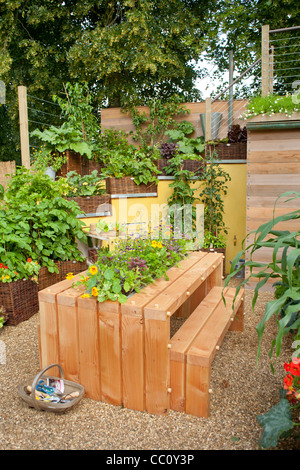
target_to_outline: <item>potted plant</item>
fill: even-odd
[[[300,108],[298,99],[293,99],[293,95],[287,93],[284,97],[276,94],[272,94],[265,96],[257,96],[251,97],[247,105],[246,110],[241,117],[243,119],[249,121],[249,120],[254,121],[270,120],[274,121],[279,120],[293,119],[294,118],[299,119]]]
[[[110,215],[111,211],[110,202],[110,195],[106,193],[105,179],[102,175],[98,175],[98,171],[94,170],[90,175],[81,175],[74,171],[67,173],[66,178],[60,178],[59,183],[62,188],[64,197],[68,200],[74,200],[85,214],[90,214],[98,212],[99,207],[101,206],[106,215]]]
[[[205,146],[203,137],[193,138],[189,136],[194,133],[195,129],[193,125],[187,121],[183,121],[178,124],[178,128],[176,129],[167,130],[164,135],[168,136],[168,141],[161,144],[160,148],[161,158],[159,161],[159,167],[162,172],[165,172],[165,167],[169,165],[171,158],[173,158],[177,152],[182,156],[183,162],[183,169],[198,173],[202,171],[203,167],[203,157]]]
[[[261,344],[266,324],[272,317],[276,317],[277,331],[276,337],[272,340],[269,354],[270,360],[274,354],[276,359],[280,356],[283,337],[288,335],[292,346],[299,343],[300,335],[300,293],[299,274],[300,252],[300,231],[289,231],[289,221],[300,219],[300,209],[273,218],[248,235],[254,236],[254,241],[237,254],[232,264],[231,271],[225,282],[225,288],[232,279],[243,267],[233,268],[241,257],[248,253],[248,260],[244,263],[250,272],[236,289],[236,296],[242,286],[252,279],[256,280],[252,305],[252,309],[254,310],[259,293],[268,281],[274,282],[274,299],[267,302],[264,315],[256,328],[259,340],[257,358],[260,356]],[[280,402],[264,414],[257,418],[263,428],[259,444],[262,449],[276,446],[280,437],[286,431],[292,430],[295,425],[292,414],[296,413],[297,421],[299,420],[299,384],[299,348],[295,352],[290,363],[285,363],[285,369],[289,374],[284,380],[284,389],[280,395]],[[257,251],[265,248],[272,249],[271,261],[263,263],[255,261],[254,256]],[[300,198],[300,193],[285,192],[275,200],[274,211],[279,198],[286,198],[286,201]],[[276,226],[280,223],[286,223],[286,230],[277,230]]]
[[[63,276],[72,269],[83,270],[86,265],[86,261],[78,247],[78,241],[86,242],[86,236],[81,228],[85,225],[78,217],[83,213],[75,202],[64,199],[59,181],[53,181],[41,172],[28,170],[22,167],[18,169],[12,177],[5,193],[0,212],[0,224],[2,236],[0,243],[0,254],[8,254],[8,247],[11,247],[10,252],[15,253],[16,258],[22,255],[35,259],[41,267],[40,273],[47,271],[50,276],[49,283],[58,282],[54,273]],[[54,282],[50,282],[53,276]]]
[[[247,129],[245,125],[242,129],[239,124],[235,124],[228,130],[227,135],[224,139],[215,140],[207,142],[208,151],[214,151],[217,153],[219,160],[227,160],[231,159],[238,160],[242,160],[247,158]]]

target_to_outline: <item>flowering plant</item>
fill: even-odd
[[[184,240],[155,240],[139,238],[135,239],[120,240],[115,248],[114,252],[110,252],[105,248],[99,250],[98,255],[97,263],[89,267],[88,271],[76,285],[81,284],[85,286],[86,291],[83,297],[96,297],[99,302],[103,302],[107,300],[118,301],[121,303],[127,302],[127,296],[134,292],[139,292],[142,287],[153,282],[157,278],[167,276],[166,272],[172,266],[178,263],[186,255]]]
[[[68,172],[65,179],[61,178],[64,181],[60,183],[65,185],[63,187],[64,191],[64,195],[68,197],[80,196],[84,196],[101,195],[105,193],[104,179],[99,175],[97,170],[94,170],[91,174],[87,175],[80,175],[74,171]]]
[[[244,119],[248,119],[255,116],[260,115],[267,116],[271,116],[278,113],[284,114],[288,117],[292,115],[293,112],[299,112],[300,108],[297,104],[293,102],[292,95],[287,93],[285,96],[280,96],[275,94],[266,96],[257,96],[250,99],[245,112],[241,117]]]
[[[287,362],[284,363],[284,367],[287,373],[286,377],[284,379],[284,384],[283,388],[287,391],[286,392],[287,397],[291,403],[298,403],[300,406],[300,359],[296,357],[293,357],[291,362],[287,363]]]
[[[30,278],[37,281],[38,274],[41,267],[36,260],[35,262],[32,258],[28,258],[21,261],[16,260],[16,264],[13,265],[11,259],[4,260],[4,262],[0,262],[0,281],[3,283],[7,283],[21,279],[28,279]]]

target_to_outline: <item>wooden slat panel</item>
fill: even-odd
[[[281,163],[282,165],[286,163],[300,163],[300,149],[290,150],[273,151],[268,150],[262,151],[254,151],[251,145],[248,144],[248,165],[250,162],[250,169],[252,164],[253,163]]]
[[[184,303],[188,295],[192,294],[202,283],[216,268],[218,266],[223,263],[222,255],[215,252],[213,253],[207,253],[207,255],[195,265],[185,273],[184,277],[180,278],[173,283],[151,302],[147,305],[144,311],[145,318],[151,318],[149,317],[164,319],[168,311],[171,315]]]
[[[77,302],[77,298],[84,292],[84,286],[80,286],[80,287],[68,289],[57,295],[57,309],[58,321],[59,343],[59,353],[60,363],[65,373],[65,378],[72,381],[80,383],[79,370],[79,351],[78,347],[79,343],[78,338]]]
[[[40,353],[40,365],[42,369],[52,364],[56,364],[60,362],[59,356],[58,337],[57,312],[57,308],[55,303],[51,303],[39,301],[40,321],[39,347]],[[55,375],[59,374],[59,369],[58,368],[47,371],[49,375]]]
[[[252,197],[247,197],[247,208],[253,207],[253,208],[257,207],[257,208],[261,207],[274,209],[273,208],[276,201],[276,206],[277,207],[281,207],[286,208],[287,212],[291,212],[295,210],[300,209],[300,199],[298,198],[291,200],[287,200],[293,197],[285,197],[279,198],[277,201],[273,198],[275,197],[267,197],[267,196],[263,198],[254,196],[250,196]]]
[[[299,192],[300,190],[300,184],[290,184],[287,182],[283,182],[286,183],[281,185],[277,184],[271,185],[264,184],[256,185],[252,184],[248,184],[247,189],[247,196],[264,197],[274,197],[274,203],[276,198],[286,192],[290,191]]]
[[[81,298],[79,297],[77,301],[77,313],[78,329],[79,351],[80,383],[84,386],[86,396],[92,399],[99,400],[101,399],[100,376],[100,348],[99,341],[98,318],[97,300],[94,298]]]
[[[250,131],[249,139],[251,142],[262,141],[275,141],[277,142],[282,140],[286,140],[293,139],[299,141],[300,139],[300,130],[296,128],[297,129],[284,129],[276,130],[274,129]]]
[[[101,401],[117,405],[122,405],[122,395],[121,356],[120,305],[116,302],[106,302],[98,304],[99,320],[99,339],[100,347],[101,369]]]
[[[250,145],[248,141],[248,148],[251,153],[261,151],[259,152],[265,151],[282,152],[293,151],[291,152],[299,151],[299,140],[293,139],[282,139],[278,140],[272,140],[268,141],[264,140],[252,141]]]
[[[145,361],[146,409],[149,413],[158,414],[164,414],[170,409],[170,394],[168,393],[169,383],[169,373],[170,363],[168,346],[170,335],[170,319],[166,318],[165,320],[145,319]]]
[[[185,411],[186,381],[186,352],[197,335],[217,306],[222,300],[222,287],[216,287],[211,290],[194,311],[187,320],[175,334],[171,340],[170,361],[170,385],[171,389],[170,408],[176,411]]]
[[[284,163],[273,163],[267,162],[269,163],[248,163],[248,174],[254,175],[255,174],[280,174],[285,175],[300,174],[300,162]]]

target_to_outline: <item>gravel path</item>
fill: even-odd
[[[83,398],[77,406],[63,415],[41,412],[27,407],[17,395],[17,385],[28,377],[36,375],[39,370],[39,358],[37,328],[39,321],[39,313],[15,327],[6,326],[0,339],[4,343],[6,351],[6,363],[0,366],[0,450],[258,450],[258,442],[261,431],[256,416],[262,414],[279,401],[279,393],[284,375],[283,362],[291,357],[291,338],[286,338],[282,352],[275,367],[275,374],[271,372],[268,360],[268,351],[276,329],[275,323],[271,321],[266,330],[259,365],[256,362],[258,340],[255,328],[264,311],[266,301],[271,298],[269,293],[261,293],[255,312],[251,312],[252,291],[245,291],[245,329],[244,333],[228,332],[213,362],[211,385],[213,392],[211,399],[210,417],[205,419],[171,411],[165,416],[157,416],[122,408]],[[300,450],[299,439],[289,438],[281,441],[276,449]]]

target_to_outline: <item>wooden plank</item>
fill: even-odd
[[[294,139],[295,141],[300,139],[300,129],[282,129],[278,130],[276,129],[260,130],[258,129],[255,131],[252,130],[250,136],[250,144],[252,145],[253,142],[264,141],[276,141]],[[299,145],[298,148],[299,150]]]
[[[186,354],[191,344],[214,310],[222,300],[222,287],[213,287],[210,291],[186,321],[171,339],[170,360],[170,385],[171,389],[170,404],[170,408],[176,411],[185,411],[186,381]]]
[[[295,162],[289,163],[271,163],[248,163],[248,174],[252,175],[257,174],[279,174],[283,175],[300,174],[300,163]]]
[[[253,174],[255,175],[249,174],[247,180],[247,184],[254,185],[277,185],[281,186],[298,185],[300,186],[299,178],[298,174],[293,175],[273,174]]]
[[[232,303],[235,293],[235,288],[229,288],[225,294],[226,302],[226,306],[220,302],[216,308],[192,343],[187,352],[186,375],[186,413],[205,418],[209,417],[210,387],[211,364],[218,348],[221,344],[225,335],[234,319],[234,316],[239,312],[239,319],[241,311],[240,309],[242,300],[244,293],[242,289],[235,300],[234,311],[232,308]],[[238,327],[242,327],[239,323]]]
[[[64,371],[66,379],[80,383],[79,370],[79,352],[78,348],[79,344],[78,337],[77,302],[77,298],[84,293],[84,286],[79,286],[79,287],[68,289],[62,292],[57,295],[57,312],[58,324],[59,346],[59,353],[60,363]]]
[[[145,409],[145,398],[144,389],[145,385],[144,370],[144,330],[143,326],[144,324],[143,317],[137,315],[121,314],[122,342],[122,373],[123,395],[123,405],[127,408],[142,411]]]
[[[283,182],[285,183],[281,185],[277,184],[272,185],[262,184],[252,184],[249,182],[247,189],[247,196],[266,197],[274,197],[274,203],[276,198],[285,192],[289,191],[300,192],[300,184],[290,184],[287,182]]]
[[[162,414],[167,413],[170,407],[169,377],[170,362],[169,357],[170,356],[168,347],[170,336],[170,319],[169,317],[164,320],[145,319],[145,394],[146,411],[153,414]]]
[[[168,270],[168,281],[164,278],[158,279],[152,284],[147,286],[139,293],[135,294],[125,303],[121,305],[122,352],[122,372],[123,394],[123,403],[126,408],[141,410],[145,409],[145,366],[144,361],[145,351],[144,336],[145,338],[144,323],[144,309],[147,304],[173,282],[185,273],[188,269],[196,264],[200,259],[204,258],[205,254],[200,252],[192,252],[188,257],[180,262],[179,267],[174,266]]]
[[[265,151],[282,152],[288,152],[290,151],[295,152],[299,152],[299,139],[288,139],[266,141],[264,140],[251,141],[250,145],[248,141],[248,149],[251,152],[261,152]]]
[[[181,276],[184,275],[187,270],[192,267],[198,262],[205,257],[207,253],[203,252],[191,252],[188,257],[180,261],[179,266],[174,266],[168,270],[167,274],[169,279],[168,280],[163,277],[155,280],[153,284],[150,284],[144,287],[140,293],[135,294],[131,297],[130,297],[126,303],[122,304],[121,311],[125,313],[143,315],[144,309],[147,304],[156,296],[164,290],[176,280]]]
[[[253,163],[266,163],[264,164],[271,163],[277,163],[281,164],[290,163],[300,163],[300,151],[299,149],[275,151],[267,149],[263,151],[254,151],[253,147],[248,144],[248,165],[250,162],[250,169],[252,164]]]
[[[18,86],[18,92],[19,114],[20,135],[21,155],[21,161],[23,166],[28,169],[30,168],[30,160],[29,139],[28,122],[27,99],[27,88],[24,86]]]
[[[204,281],[223,261],[222,255],[215,252],[213,253],[207,253],[207,255],[186,272],[184,276],[175,281],[166,289],[152,301],[148,303],[144,310],[145,318],[165,319],[167,311],[172,315],[184,303],[188,296],[192,294]]]
[[[97,400],[101,400],[100,371],[100,355],[99,334],[98,307],[96,298],[83,298],[79,297],[77,300],[78,342],[79,340],[79,371],[80,383],[85,387],[85,395],[89,398]]]
[[[273,209],[276,202],[276,208],[286,208],[288,212],[294,211],[295,210],[300,209],[300,202],[299,198],[289,200],[291,197],[284,197],[280,198],[276,201],[274,197],[264,197],[264,198],[253,196],[247,198],[247,207],[253,207],[269,208]]]
[[[58,338],[57,311],[56,303],[52,303],[40,301],[39,304],[40,319],[39,338],[40,364],[41,369],[42,369],[52,364],[60,363],[59,353]],[[55,375],[59,374],[59,369],[55,368],[45,372],[51,375]]]
[[[101,369],[100,375],[101,385],[101,400],[104,402],[120,406],[122,403],[122,370],[121,365],[122,361],[121,356],[121,333],[120,304],[116,302],[104,302],[98,304],[99,320],[99,339],[100,347]]]

